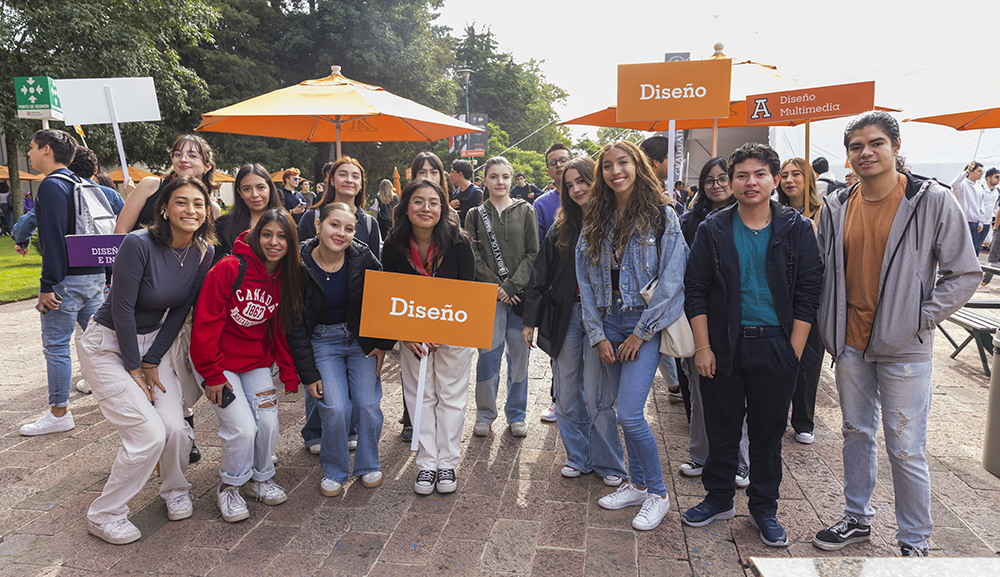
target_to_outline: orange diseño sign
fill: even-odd
[[[732,69],[732,59],[706,60],[618,65],[617,122],[654,120],[717,118],[729,117],[730,92]]]

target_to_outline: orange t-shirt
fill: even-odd
[[[846,264],[846,293],[847,311],[846,344],[863,351],[868,345],[877,304],[881,269],[890,230],[905,189],[906,177],[899,174],[899,182],[889,195],[877,201],[870,201],[863,196],[860,183],[853,191],[849,200],[845,220],[844,245]]]

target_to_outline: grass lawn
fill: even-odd
[[[1,236],[0,241],[0,304],[37,297],[38,292],[42,257],[32,248],[26,258],[15,253],[13,240],[8,236]]]

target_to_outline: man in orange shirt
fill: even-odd
[[[844,143],[858,183],[828,195],[818,231],[819,246],[826,268],[818,320],[823,343],[833,357],[842,413],[845,513],[840,521],[815,535],[813,545],[825,550],[838,550],[851,543],[869,540],[874,510],[870,503],[877,475],[877,430],[881,408],[887,452],[892,470],[898,531],[896,536],[903,556],[925,557],[932,526],[930,511],[930,477],[926,457],[927,419],[931,402],[932,349],[935,326],[963,306],[975,292],[982,274],[979,262],[967,239],[965,216],[951,192],[938,183],[912,175],[903,168],[899,152],[901,144],[898,122],[886,112],[870,111],[852,120],[845,130]]]

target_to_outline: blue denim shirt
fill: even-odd
[[[677,320],[684,312],[684,277],[689,250],[680,229],[677,216],[673,210],[664,210],[663,214],[666,226],[658,248],[654,231],[632,233],[622,256],[619,284],[623,305],[627,308],[646,307],[632,333],[644,341],[652,339],[657,333]],[[576,271],[582,306],[583,318],[591,347],[606,339],[603,328],[603,313],[613,302],[611,278],[611,250],[610,235],[606,235],[598,263],[592,263],[587,256],[587,242],[581,233],[576,250]],[[648,308],[639,291],[657,276],[659,280]],[[615,220],[608,224],[608,231],[613,229]]]

